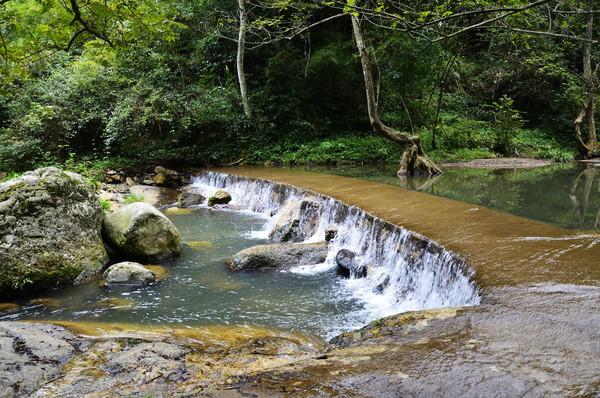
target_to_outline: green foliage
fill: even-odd
[[[109,211],[111,208],[111,203],[109,200],[100,198],[99,200],[101,208],[105,211]]]
[[[493,103],[493,117],[494,115],[493,127],[495,134],[494,150],[505,155],[509,155],[514,153],[514,138],[518,130],[523,127],[524,121],[519,111],[514,108],[514,101],[510,98],[506,96],[502,96],[498,101]]]
[[[73,18],[72,3],[53,0],[23,0],[0,3],[0,34],[6,47],[0,45],[0,171],[21,171],[47,165],[60,165],[98,182],[102,169],[118,163],[157,162],[176,165],[225,164],[242,158],[249,162],[315,163],[360,162],[397,162],[402,148],[369,134],[362,73],[346,18],[334,19],[287,40],[274,40],[261,47],[254,44],[278,30],[289,34],[307,22],[330,15],[316,2],[288,1],[265,2],[269,7],[252,9],[246,56],[246,72],[254,117],[247,119],[242,112],[235,74],[236,43],[223,37],[237,38],[237,4],[234,0],[172,1],[139,0],[124,7],[121,1],[80,0],[82,16],[94,30],[78,33],[84,25]],[[583,94],[580,73],[580,43],[554,38],[525,36],[492,28],[435,44],[364,23],[364,34],[377,66],[375,74],[379,84],[379,111],[386,124],[402,131],[421,133],[424,149],[438,160],[457,160],[515,154],[568,161],[575,152],[570,131]],[[520,3],[468,1],[459,4],[422,2],[405,18],[422,23],[466,9]],[[536,9],[506,21],[515,25],[526,23],[530,29],[544,26],[545,17]],[[576,13],[560,27],[576,33],[583,31]],[[374,12],[392,11],[392,3],[374,2]],[[436,135],[436,149],[432,151],[433,130]]]
[[[6,174],[3,178],[0,178],[0,182],[8,181],[19,177],[22,173],[12,171],[7,173]]]
[[[268,146],[254,149],[252,157],[249,161],[262,162],[268,161],[289,164],[322,163],[355,162],[381,162],[398,161],[401,154],[401,149],[398,145],[391,143],[383,138],[372,136],[356,136],[352,135],[328,139],[318,139],[302,143],[286,141]]]
[[[125,204],[129,204],[139,202],[143,202],[144,200],[144,196],[142,195],[129,194],[124,198],[124,202]]]

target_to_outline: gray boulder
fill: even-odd
[[[192,186],[184,187],[178,199],[178,207],[182,208],[186,208],[192,206],[202,204],[206,199],[202,194],[198,192]]]
[[[139,263],[131,262],[122,262],[110,266],[103,274],[106,284],[111,285],[115,284],[136,285],[146,285],[155,282],[156,278],[155,274]]]
[[[217,190],[208,200],[208,205],[211,206],[218,204],[228,204],[232,199],[231,195],[227,192],[223,190]]]
[[[264,245],[260,245],[245,249],[239,252],[226,262],[232,271],[263,269],[276,268],[284,269],[300,265],[307,265],[323,263],[326,260],[328,247],[326,242],[318,243],[284,243]]]
[[[114,212],[107,215],[103,224],[103,232],[106,242],[118,255],[128,259],[153,261],[165,259],[179,255],[181,251],[181,237],[174,224],[163,214],[155,208],[147,204],[138,202],[127,205]]]
[[[20,177],[0,184],[0,292],[24,287],[33,288],[47,288],[89,281],[98,274],[108,259],[101,237],[101,227],[103,215],[95,188],[78,174],[62,171],[53,167],[48,167],[29,172]]]

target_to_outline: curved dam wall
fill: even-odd
[[[335,267],[335,256],[340,249],[349,249],[356,253],[358,261],[368,266],[367,278],[353,279],[348,281],[356,299],[363,302],[372,319],[405,311],[445,307],[476,305],[481,302],[481,294],[473,279],[473,271],[462,257],[422,235],[392,224],[355,207],[325,195],[286,184],[261,179],[215,172],[204,172],[193,177],[192,184],[207,194],[219,189],[227,190],[233,197],[231,207],[263,214],[267,219],[263,233],[265,237],[278,238],[278,229],[294,207],[299,209],[296,219],[297,229],[296,242],[315,242],[325,240],[325,230],[335,228],[338,233],[329,245],[327,261],[323,264],[297,267],[290,271],[307,274],[316,274],[330,270]]]
[[[509,286],[545,283],[561,283],[587,285],[598,285],[600,281],[600,267],[597,262],[600,257],[600,234],[587,231],[570,230],[463,202],[457,201],[374,181],[287,168],[253,166],[212,169],[213,171],[263,179],[289,184],[308,190],[316,191],[360,208],[391,223],[420,233],[440,243],[450,250],[461,255],[476,271],[475,278],[477,285],[484,290]],[[565,201],[569,199],[565,193]]]

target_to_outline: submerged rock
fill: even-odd
[[[179,196],[178,201],[178,207],[182,208],[186,208],[188,207],[202,204],[206,199],[200,192],[196,191],[194,187],[190,186],[185,186],[182,190]]]
[[[133,262],[122,262],[110,266],[104,273],[105,282],[109,285],[115,284],[136,285],[144,285],[149,284],[155,281],[156,277],[154,273],[147,269],[141,264]]]
[[[101,226],[103,214],[98,197],[93,186],[78,174],[62,171],[53,167],[48,167],[29,172],[18,178],[0,184],[0,291],[26,287],[31,288],[46,288],[88,281],[98,274],[108,259],[101,237]]]
[[[284,243],[264,245],[260,245],[245,249],[239,252],[226,262],[232,271],[277,268],[289,268],[300,265],[307,265],[323,263],[326,259],[327,255],[328,246],[326,242],[318,243]]]
[[[127,259],[144,260],[160,260],[179,255],[181,250],[181,240],[180,235],[174,224],[163,214],[155,208],[145,203],[132,203],[121,208],[115,212],[107,215],[103,224],[103,231],[107,244],[119,255]]]
[[[218,204],[228,204],[232,199],[231,195],[227,192],[223,190],[217,190],[208,200],[208,205],[211,206]]]
[[[367,276],[367,266],[363,264],[359,264],[356,260],[356,254],[350,250],[346,249],[342,249],[336,254],[336,258],[337,270],[338,274],[346,278],[362,278]]]

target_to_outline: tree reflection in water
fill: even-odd
[[[576,216],[578,219],[580,228],[585,229],[591,227],[586,221],[590,203],[590,197],[593,191],[595,181],[596,183],[596,190],[600,193],[600,179],[596,178],[600,175],[600,168],[591,166],[590,166],[579,174],[573,183],[569,194]],[[594,219],[593,228],[600,231],[600,208],[597,207]],[[579,184],[583,181],[582,188]],[[592,209],[592,215],[594,210]]]

